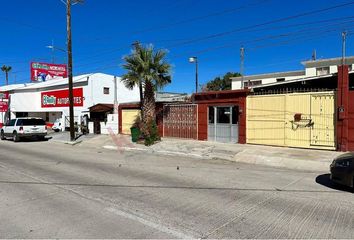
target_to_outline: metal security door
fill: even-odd
[[[334,94],[312,94],[311,97],[311,116],[314,123],[311,129],[311,145],[314,146],[335,147],[335,123],[334,119],[335,115],[335,109]]]
[[[238,106],[209,106],[208,111],[208,140],[211,141],[221,142],[228,143],[234,143],[238,142]]]
[[[198,128],[197,107],[199,107],[195,104],[180,104],[176,105],[165,105],[163,109],[163,137],[171,137],[191,139],[197,139]]]

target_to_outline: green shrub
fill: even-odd
[[[147,130],[144,137],[145,141],[145,145],[148,146],[153,145],[153,144],[161,139],[159,135],[157,125],[155,121],[153,120],[148,122]]]

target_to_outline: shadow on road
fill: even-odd
[[[335,183],[334,182],[330,180],[330,174],[324,174],[317,176],[315,181],[319,184],[332,189],[336,190],[349,192],[353,193],[353,189],[349,187]]]

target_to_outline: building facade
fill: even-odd
[[[303,79],[305,82],[308,78],[330,76],[338,72],[338,65],[342,65],[342,58],[332,58],[328,59],[324,59],[307,61],[302,62],[305,68],[305,70],[283,72],[270,73],[253,75],[243,76],[243,85],[247,88],[260,87],[263,85],[275,84],[294,80]],[[232,90],[242,89],[242,77],[233,77],[232,80]],[[349,71],[353,71],[354,61],[354,57],[347,57],[345,60],[345,64],[349,66]]]
[[[26,84],[12,88],[8,86],[6,87],[10,96],[9,101],[9,108],[10,118],[21,117],[38,117],[43,118],[46,122],[53,123],[58,120],[63,128],[68,125],[69,112],[68,79],[60,79],[43,82]],[[99,104],[113,104],[116,96],[118,103],[123,103],[127,102],[138,101],[139,97],[139,91],[136,87],[132,90],[127,89],[116,76],[100,73],[88,74],[73,77],[74,109],[74,121],[80,123],[83,116],[90,117],[90,107]]]

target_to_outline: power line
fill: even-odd
[[[338,23],[334,24],[329,24],[324,26],[320,26],[316,28],[308,28],[292,32],[285,33],[276,35],[271,35],[260,38],[244,41],[233,42],[228,44],[226,44],[219,46],[207,48],[197,51],[195,51],[183,54],[173,55],[175,57],[180,57],[192,54],[200,54],[216,50],[227,48],[234,47],[238,45],[242,45],[251,43],[255,42],[259,42],[269,40],[280,38],[288,37],[293,35],[306,34],[309,32],[310,35],[323,33],[327,33],[330,29],[315,32],[313,32],[317,30],[325,27],[334,26],[340,25],[342,23]],[[334,27],[336,28],[331,28],[330,32],[337,31],[338,31],[338,27]],[[346,23],[350,23],[354,22],[354,20],[346,22]]]
[[[168,46],[168,48],[176,47],[193,43],[209,39],[221,37],[232,34],[236,32],[257,28],[263,26],[270,25],[276,23],[282,22],[306,16],[328,11],[335,9],[340,8],[354,4],[354,1],[350,1],[352,2],[341,4],[329,7],[311,11],[298,14],[286,17],[273,20],[258,24],[242,27],[228,31],[209,35],[202,37],[197,38],[182,42],[174,45]]]
[[[271,0],[261,0],[254,3],[252,3],[246,4],[236,8],[231,9],[227,9],[219,12],[216,12],[202,16],[195,17],[193,18],[187,19],[172,23],[150,28],[145,29],[138,31],[132,32],[132,34],[137,34],[149,32],[168,28],[175,26],[184,24],[198,21],[206,19],[213,17],[219,16],[236,12],[249,7],[256,6],[260,4]]]
[[[176,26],[181,25],[188,23],[199,21],[210,18],[227,14],[229,14],[251,7],[256,6],[262,3],[267,2],[272,0],[259,0],[254,3],[249,3],[236,8],[222,10],[222,11],[212,13],[205,15],[195,17],[175,22],[158,26],[134,31],[130,32],[126,32],[126,34],[138,34],[166,29]],[[99,37],[101,38],[97,38],[93,39],[93,40],[97,41],[105,39],[111,39],[115,37]]]

